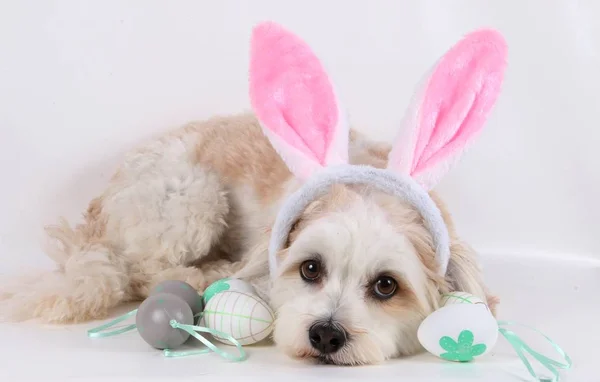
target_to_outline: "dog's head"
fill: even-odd
[[[314,357],[326,362],[338,364],[357,364],[377,362],[398,354],[412,354],[419,348],[415,330],[424,317],[435,309],[439,295],[434,256],[428,231],[424,228],[417,213],[409,207],[399,203],[395,198],[361,189],[335,185],[326,196],[312,203],[299,220],[290,237],[290,244],[281,254],[282,262],[280,275],[274,281],[271,293],[271,302],[278,312],[274,340],[293,357]]]
[[[354,365],[378,362],[397,355],[413,353],[420,349],[416,334],[420,322],[437,307],[440,292],[452,289],[466,291],[486,299],[478,268],[470,250],[455,240],[447,217],[427,194],[480,129],[498,94],[504,67],[505,48],[501,38],[493,31],[479,31],[459,43],[440,60],[415,97],[397,141],[389,154],[387,170],[414,179],[403,185],[406,201],[368,184],[352,183],[346,174],[339,178],[344,184],[331,184],[327,191],[300,196],[295,203],[304,206],[301,213],[295,212],[293,226],[283,235],[274,228],[275,248],[270,248],[272,285],[270,293],[271,303],[278,313],[274,337],[277,344],[289,354],[298,357],[312,357],[327,363]],[[256,27],[253,35],[250,77],[251,101],[267,137],[295,176],[300,180],[313,181],[306,189],[322,187],[322,168],[347,164],[349,131],[333,86],[318,60],[304,42],[275,24],[267,23]],[[440,221],[443,230],[435,229],[435,221]],[[350,176],[359,169],[349,168]],[[311,194],[309,202],[301,198]]]

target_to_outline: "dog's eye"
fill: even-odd
[[[301,276],[305,281],[309,282],[313,282],[317,281],[320,277],[322,271],[320,262],[316,260],[307,260],[302,263],[300,267],[300,272]]]
[[[384,300],[390,298],[394,295],[397,290],[397,282],[392,278],[388,276],[380,276],[376,281],[373,286],[373,291],[376,298]]]

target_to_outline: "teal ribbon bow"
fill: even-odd
[[[182,357],[213,352],[226,359],[236,362],[242,361],[246,359],[247,355],[241,344],[232,336],[220,331],[209,328],[193,325],[189,325],[180,323],[175,320],[170,320],[171,327],[185,331],[205,345],[206,349],[186,351],[175,351],[171,349],[164,349],[163,354],[167,357]],[[108,331],[107,330],[124,321],[132,317],[137,313],[137,308],[107,323],[87,331],[89,338],[104,338],[128,332],[137,328],[135,324],[131,324],[124,327]],[[198,332],[207,333],[217,337],[225,339],[235,346],[240,354],[236,355],[227,352],[220,349],[207,339],[201,336]],[[195,318],[201,317],[202,313],[199,313]]]
[[[536,381],[545,382],[557,382],[560,378],[559,369],[569,369],[572,365],[572,360],[561,347],[543,333],[536,329],[525,325],[509,321],[498,321],[499,328],[499,332],[510,344],[516,352],[519,357],[528,370],[530,374]],[[565,361],[564,363],[558,362],[535,351],[528,345],[514,332],[506,328],[508,326],[520,326],[533,331],[539,334],[550,343],[557,352]],[[552,374],[551,378],[542,377],[538,376],[525,354],[527,353],[537,361]]]

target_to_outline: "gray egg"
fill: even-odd
[[[173,294],[181,298],[188,303],[194,315],[202,312],[203,306],[202,298],[192,286],[182,281],[174,280],[167,280],[158,284],[150,291],[149,296],[151,296],[160,293],[168,293]]]
[[[171,349],[176,348],[184,343],[189,337],[189,333],[179,329],[174,328],[169,324],[172,319],[182,324],[193,325],[193,313],[187,302],[175,295],[166,293],[161,293],[149,297],[139,306],[136,316],[136,323],[137,329],[142,338],[150,345],[158,349]]]

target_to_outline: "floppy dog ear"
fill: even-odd
[[[292,172],[299,178],[305,179],[321,168],[332,165],[348,163],[348,127],[333,86],[323,67],[308,45],[299,38],[275,23],[267,22],[256,26],[252,32],[250,70],[250,98],[252,106],[268,139]]]
[[[484,282],[483,274],[478,261],[476,251],[471,247],[460,240],[452,239],[450,251],[451,253],[446,276],[446,280],[452,291],[460,291],[469,293],[478,297],[485,301],[494,315],[498,301],[497,297],[491,295],[487,287]]]
[[[466,292],[476,296],[487,302],[492,312],[495,313],[495,307],[498,303],[498,299],[490,294],[489,290],[485,284],[483,274],[478,257],[478,253],[458,236],[449,211],[436,193],[430,193],[431,197],[439,208],[443,218],[447,225],[450,238],[450,255],[447,270],[442,280],[437,273],[435,279],[438,284],[439,291],[443,293],[454,291]]]
[[[427,190],[433,188],[458,159],[467,146],[482,128],[499,94],[506,64],[507,47],[505,41],[498,32],[491,30],[479,30],[468,35],[448,51],[439,61],[420,86],[404,118],[399,135],[389,157],[388,169],[412,176],[416,180]]]

